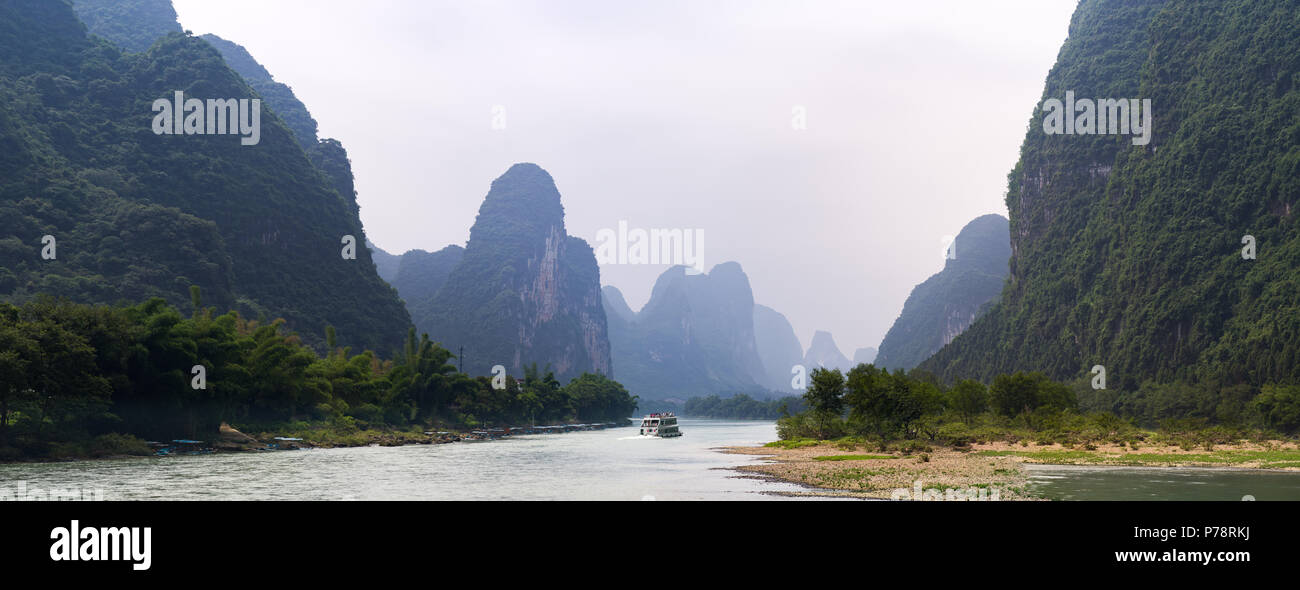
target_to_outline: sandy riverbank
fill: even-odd
[[[922,490],[935,490],[946,495],[950,489],[971,493],[979,490],[996,491],[999,500],[1036,500],[1027,488],[1024,463],[1182,467],[1211,467],[1300,470],[1300,446],[1293,442],[1275,441],[1257,443],[1243,442],[1236,444],[1194,449],[1155,444],[1135,448],[1118,445],[1072,448],[1059,445],[1022,445],[1003,442],[977,444],[962,448],[932,447],[929,452],[908,454],[877,452],[862,446],[852,448],[829,442],[791,448],[771,447],[726,447],[722,452],[764,457],[767,462],[735,468],[748,475],[808,486],[809,490],[792,495],[831,496],[888,499],[898,496],[909,498],[915,495],[918,481]]]

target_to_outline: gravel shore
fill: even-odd
[[[1191,449],[1174,445],[1150,444],[1137,447],[1108,444],[1088,447],[1064,447],[1060,445],[1026,445],[1004,442],[983,443],[960,448],[936,447],[922,453],[881,452],[829,442],[791,448],[771,447],[725,447],[722,452],[764,457],[765,463],[734,468],[747,475],[807,486],[808,490],[789,495],[895,499],[960,499],[1035,500],[1026,487],[1025,463],[1092,465],[1238,468],[1300,470],[1300,447],[1295,442],[1275,441],[1261,443],[1244,442]]]
[[[946,498],[959,492],[977,499],[981,490],[987,499],[1010,500],[1032,499],[1024,494],[1025,474],[1017,457],[987,457],[948,448],[935,448],[929,452],[907,455],[896,453],[879,453],[862,448],[846,449],[834,443],[824,442],[816,445],[789,449],[770,447],[727,447],[722,450],[727,453],[767,457],[768,462],[735,468],[744,473],[809,486],[810,490],[796,495],[892,499],[898,497],[909,499],[919,490],[932,490]]]

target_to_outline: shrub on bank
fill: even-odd
[[[88,445],[88,455],[92,457],[100,457],[122,455],[145,456],[154,453],[143,439],[127,434],[111,433],[96,437]]]

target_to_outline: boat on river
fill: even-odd
[[[645,416],[641,424],[640,433],[643,436],[650,436],[664,438],[680,437],[682,434],[678,426],[677,418],[673,412],[664,412],[662,413],[653,413]]]

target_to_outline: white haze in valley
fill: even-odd
[[[881,1],[553,0],[510,1],[352,0],[174,0],[182,25],[196,34],[213,33],[243,45],[278,79],[292,87],[320,124],[321,135],[341,140],[352,158],[363,222],[372,241],[392,253],[464,243],[489,184],[515,162],[536,162],[552,174],[564,198],[568,232],[594,243],[597,232],[625,221],[632,227],[697,229],[705,238],[705,269],[730,259],[742,263],[758,301],[788,316],[805,347],[816,329],[830,330],[847,357],[858,347],[878,346],[912,288],[943,266],[943,240],[983,213],[1005,213],[1006,181],[1048,72],[1065,37],[1075,0],[888,2]],[[605,265],[601,282],[619,287],[634,310],[644,304],[663,266]],[[492,130],[493,108],[504,107],[505,130]],[[806,112],[806,130],[791,129],[796,106]]]

